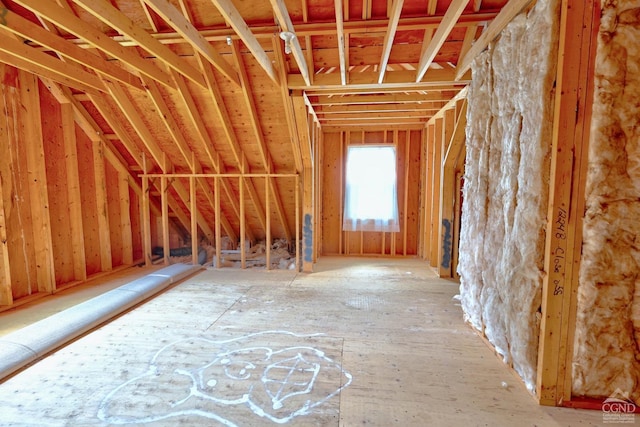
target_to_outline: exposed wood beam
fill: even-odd
[[[129,137],[128,133],[125,129],[123,122],[116,117],[114,111],[102,96],[94,96],[90,95],[89,99],[94,105],[112,130],[117,138],[122,144],[134,160],[139,168],[143,168],[142,151],[133,140]],[[90,124],[86,128],[90,133],[93,128],[93,134],[98,135],[101,131],[95,122]]]
[[[593,109],[602,107],[594,107],[594,97],[599,95],[593,86],[599,83],[594,77],[596,64],[596,50],[600,37],[599,28],[601,13],[599,3],[570,0],[562,3],[560,10],[558,58],[555,81],[557,93],[563,94],[554,98],[553,127],[551,142],[549,193],[547,211],[541,301],[541,321],[538,348],[536,376],[536,397],[541,405],[562,406],[572,402],[573,368],[577,302],[580,283],[581,259],[583,242],[583,220],[585,212],[585,182],[588,169],[593,166],[588,160]],[[595,137],[603,137],[602,131],[594,129]]]
[[[68,207],[72,250],[74,277],[75,280],[86,280],[87,276],[86,267],[85,247],[82,210],[82,201],[79,175],[78,152],[73,109],[74,107],[70,102],[60,104],[61,112],[61,123],[65,156],[66,181],[67,187]]]
[[[236,66],[239,70],[239,74],[242,86],[243,97],[247,105],[250,115],[251,126],[258,145],[263,166],[266,172],[272,172],[273,162],[266,143],[261,125],[259,120],[258,113],[249,78],[237,41],[233,41],[231,47]],[[286,221],[286,217],[281,197],[277,187],[273,178],[266,178],[268,182],[268,186],[274,194],[272,203],[275,207],[276,213],[285,233],[285,237],[289,242],[291,239],[291,233]],[[270,224],[268,207],[265,205],[265,226],[267,230]]]
[[[437,27],[426,27],[425,31],[422,44],[421,57],[423,56],[427,48],[431,43],[435,31],[436,31]],[[427,16],[434,16],[436,12],[437,0],[428,0],[427,7]]]
[[[388,19],[377,19],[365,21],[358,20],[352,21],[344,20],[344,36],[351,34],[368,34],[387,31]],[[442,21],[443,16],[428,16],[422,17],[400,18],[397,31],[406,31],[432,29],[436,29]],[[296,23],[296,33],[298,37],[313,36],[331,36],[336,34],[336,22],[316,22],[312,23]],[[494,9],[481,12],[468,14],[463,14],[459,19],[456,26],[462,28],[473,26],[487,22],[495,18],[499,11]],[[230,29],[203,29],[198,32],[209,42],[225,42],[228,36],[234,39],[240,38]],[[178,44],[187,42],[178,32],[162,32],[150,34],[162,44]],[[279,27],[275,25],[250,26],[253,36],[257,39],[272,38],[273,34],[279,32]],[[120,35],[111,38],[123,46],[139,46],[139,43],[126,36]],[[82,39],[69,41],[81,47],[88,47],[88,44]],[[22,2],[31,0],[18,0]]]
[[[285,4],[283,0],[270,0],[275,16],[283,31],[291,32],[294,36],[290,43],[291,50],[303,78],[308,85],[310,85],[309,69],[298,38],[295,34],[295,30]],[[310,49],[308,45],[306,49]]]
[[[205,84],[200,73],[166,46],[162,44],[147,32],[138,26],[128,17],[105,0],[72,0],[77,4],[96,17],[108,25],[138,42],[142,48],[154,55],[168,66],[184,75],[195,83],[204,87]]]
[[[36,271],[36,279],[38,292],[51,293],[55,290],[55,278],[51,222],[49,212],[49,198],[47,188],[47,180],[44,143],[38,81],[35,75],[20,71],[18,75],[20,80],[19,91],[21,113],[30,119],[30,125],[22,127],[24,141],[29,141],[25,144],[27,175],[28,175],[27,190],[29,194],[29,200],[31,219],[33,226],[33,241]]]
[[[63,38],[39,26],[11,11],[7,10],[4,14],[4,19],[0,21],[0,26],[4,27],[13,33],[33,43],[34,42],[46,47],[72,60],[82,64],[100,73],[107,78],[114,79],[140,90],[143,89],[139,78],[119,67],[89,52],[85,49],[80,48],[69,42]]]
[[[183,77],[179,74],[174,72],[173,76],[180,96],[186,109],[188,115],[195,128],[197,138],[206,153],[212,168],[217,173],[225,173],[225,167],[218,152],[214,149],[213,142],[210,137],[207,130],[202,116],[196,108],[196,105]],[[221,187],[229,201],[228,205],[232,208],[234,215],[239,216],[239,209],[233,192],[226,180],[221,180],[216,188]],[[227,235],[232,241],[237,241],[238,237],[235,231],[224,213],[220,213],[219,218],[216,222],[223,227]],[[215,198],[211,200],[211,188],[209,184],[203,185],[202,180],[198,180],[198,184],[202,186],[204,194],[215,211]]]
[[[270,172],[271,166],[271,159],[261,126],[259,121],[257,109],[252,91],[251,84],[237,41],[232,41],[231,48],[233,56],[236,66],[239,70],[239,74],[243,97],[247,106],[252,129],[259,148],[260,156],[265,171]]]
[[[362,19],[364,20],[371,19],[372,5],[372,0],[362,0],[362,5],[363,3],[362,10]]]
[[[147,92],[149,96],[156,108],[156,111],[164,124],[167,131],[172,138],[173,143],[177,147],[190,170],[195,173],[201,172],[201,166],[195,159],[186,139],[180,130],[179,126],[163,97],[157,84],[150,79],[145,79],[145,84],[147,88]]]
[[[203,58],[199,58],[200,64],[204,74],[209,94],[214,101],[212,104],[218,115],[226,137],[227,142],[232,151],[238,167],[241,172],[248,172],[248,164],[232,124],[231,118],[225,104],[218,84],[210,66],[203,62]],[[255,196],[255,189],[250,188],[249,194],[256,209],[256,213],[262,225],[265,224],[265,215],[260,206],[260,202]],[[245,231],[251,241],[255,241],[254,235],[248,226]],[[253,187],[253,183],[249,180],[246,185]],[[240,214],[241,222],[245,221]]]
[[[447,38],[454,27],[469,1],[470,0],[453,0],[443,18],[442,22],[438,27],[429,44],[424,51],[421,56],[416,78],[416,82],[421,81],[430,65]]]
[[[313,106],[318,106],[372,104],[401,104],[414,103],[432,106],[434,102],[442,102],[447,101],[452,98],[456,94],[442,94],[439,92],[432,92],[424,94],[416,92],[411,94],[399,93],[372,95],[361,95],[337,96],[329,97],[320,95],[310,101]]]
[[[433,116],[429,121],[429,124],[433,124],[436,119],[442,118],[445,112],[453,108],[455,108],[455,104],[459,101],[466,98],[468,91],[468,87],[464,87],[460,92],[450,99],[448,101],[440,110],[440,111]]]
[[[202,172],[202,166],[195,156],[182,132],[180,130],[181,128],[175,119],[166,102],[163,97],[157,84],[152,81],[144,81],[147,86],[147,90],[155,106],[158,113],[173,141],[178,148],[189,167],[193,173],[198,173]],[[188,91],[181,75],[175,76],[177,87],[183,91]],[[204,180],[198,178],[198,182],[205,191],[205,193],[208,197],[212,189]],[[221,218],[223,227],[227,233],[232,229],[227,217]],[[211,234],[207,236],[211,240],[214,236]],[[210,203],[213,205],[213,200],[209,199]],[[230,238],[235,233],[230,233]],[[196,209],[195,214],[199,213]]]
[[[457,115],[454,133],[451,139],[447,144],[446,150],[444,155],[443,164],[443,168],[449,168],[453,171],[456,165],[455,163],[462,148],[465,142],[465,130],[466,122],[467,102],[465,98],[463,101],[462,107]]]
[[[129,98],[125,90],[118,83],[109,83],[107,86],[112,97],[125,117],[133,127],[137,134],[140,138],[151,155],[153,159],[164,173],[171,169],[171,164],[165,164],[166,159],[163,152],[148,128],[146,124],[142,119],[142,115],[137,109],[133,103]]]
[[[419,82],[415,82],[415,73],[412,71],[396,71],[387,74],[386,80],[382,85],[377,82],[378,74],[372,72],[350,73],[349,81],[350,87],[365,89],[402,89],[413,91],[422,89],[429,90],[436,86],[441,89],[446,87],[450,90],[462,87],[470,82],[470,73],[465,74],[462,79],[455,81],[455,69],[432,69],[428,75]],[[297,89],[324,90],[336,90],[341,87],[340,76],[336,73],[332,74],[316,74],[313,86],[308,87],[299,75],[291,74],[288,77],[288,87],[293,90]]]
[[[288,127],[289,131],[289,139],[291,143],[293,156],[295,163],[295,169],[298,173],[302,171],[302,161],[299,144],[292,101],[289,92],[288,85],[283,84],[281,87],[281,96]],[[279,49],[274,49],[276,58],[276,62],[281,80],[284,81],[287,79],[283,55]],[[306,82],[301,81],[302,85],[299,89],[303,89],[307,87]],[[272,39],[275,47],[278,42],[274,35]],[[301,76],[296,75],[298,79]]]
[[[69,87],[73,87],[88,93],[99,93],[96,89],[90,87],[68,78],[68,77],[37,66],[20,58],[0,51],[0,62],[28,72],[37,76],[54,81]]]
[[[106,84],[114,100],[118,105],[126,118],[133,127],[145,146],[164,174],[173,169],[171,162],[167,159],[164,153],[159,146],[143,120],[141,115],[129,98],[122,87],[115,83]],[[174,212],[182,225],[188,230],[190,229],[190,221],[186,216],[180,205],[179,207],[173,198],[169,198],[168,202]],[[189,192],[181,182],[174,182],[173,187],[181,201],[185,206],[189,206]],[[207,221],[200,212],[197,212],[198,219],[198,223],[207,236],[213,236],[213,232]]]
[[[104,156],[119,173],[128,175],[129,184],[134,191],[141,196],[142,190],[138,180],[134,180],[124,160],[108,142],[101,129],[82,104],[78,102],[67,87],[62,87],[51,81],[43,80],[45,85],[61,104],[70,104],[73,108],[73,117],[75,122],[81,128],[91,141],[103,140],[103,144],[107,149],[103,151]],[[138,150],[131,152],[134,159],[140,160],[140,166],[142,162],[138,155]],[[95,99],[104,102],[104,97],[90,95],[90,100]],[[109,125],[115,130],[120,121],[115,120]],[[155,214],[159,214],[159,209],[154,205],[150,205]]]
[[[347,62],[345,50],[345,41],[344,24],[342,4],[342,0],[335,0],[336,27],[338,48],[339,54],[340,73],[341,77],[341,84],[346,86],[347,82]]]
[[[185,0],[178,0],[179,5],[181,11],[183,15],[189,22],[193,23],[193,18],[191,13],[186,4]]]
[[[499,34],[513,19],[518,14],[531,3],[532,0],[510,0],[500,11],[496,17],[491,22],[472,46],[467,53],[458,63],[457,67],[456,80],[460,80],[465,73],[469,70],[473,61]]]
[[[149,24],[154,32],[158,32],[159,28],[156,17],[151,13],[149,7],[145,4],[144,0],[137,0],[139,1],[145,15]]]
[[[120,241],[122,245],[122,264],[129,265],[133,263],[133,236],[131,222],[131,217],[129,214],[131,208],[131,204],[129,188],[129,184],[130,178],[129,174],[118,171],[118,203],[120,210],[120,219],[117,226],[121,229]]]
[[[337,120],[360,120],[365,121],[377,119],[387,119],[391,120],[398,119],[414,119],[416,118],[427,119],[432,115],[421,111],[384,111],[380,112],[370,111],[366,111],[366,115],[361,112],[349,113],[345,113],[322,115],[319,117],[320,123],[325,123]],[[433,113],[437,112],[437,109],[432,109]]]
[[[178,9],[166,0],[142,0],[149,6],[173,28],[189,42],[193,48],[197,51],[219,71],[230,80],[238,85],[240,84],[237,73],[233,68],[211,45],[198,31]]]
[[[5,208],[4,207],[4,195],[9,189],[3,189],[2,175],[0,175],[0,306],[8,306],[13,304],[13,299],[11,283],[11,271],[9,259],[9,249],[7,233]],[[2,130],[2,126],[0,126],[0,130]]]
[[[471,47],[475,39],[477,31],[477,26],[471,26],[466,28],[465,34],[458,58],[459,60],[465,56]],[[473,8],[474,12],[478,12],[480,9],[483,0],[473,0]]]
[[[307,35],[303,37],[305,37],[305,44],[306,48],[305,50],[306,62],[310,71],[309,75],[309,84],[312,84],[313,80],[315,65],[314,66],[313,46],[311,36]]]
[[[313,151],[311,145],[311,140],[309,132],[308,115],[307,106],[304,99],[304,95],[300,90],[293,93],[292,97],[294,117],[298,134],[298,138],[300,142],[300,150],[304,169],[305,168],[313,168]]]
[[[320,119],[329,115],[338,116],[344,114],[359,114],[382,113],[387,112],[392,113],[435,112],[439,111],[442,106],[441,103],[417,103],[395,104],[351,105],[324,106],[316,110],[316,116]]]
[[[74,34],[89,43],[90,46],[98,48],[107,54],[120,60],[141,73],[150,77],[166,86],[171,87],[171,80],[168,74],[164,72],[150,62],[145,60],[134,52],[134,51],[127,49],[118,42],[106,36],[102,33],[63,8],[57,6],[54,2],[38,0],[16,0],[17,3],[38,15],[43,17],[69,32]]]
[[[230,116],[220,90],[219,85],[208,63],[205,63],[200,59],[201,66],[207,85],[209,96],[213,101],[211,105],[215,109],[226,137],[227,142],[232,152],[236,164],[241,171],[245,172],[245,167],[242,150],[232,125],[232,120]]]
[[[98,77],[83,70],[79,67],[61,61],[52,56],[40,51],[3,34],[0,34],[0,61],[7,63],[30,73],[57,81],[63,84],[85,91],[106,91],[105,87]]]
[[[184,79],[179,73],[172,72],[177,91],[182,100],[182,104],[185,106],[187,114],[195,128],[197,139],[199,139],[200,145],[204,150],[211,166],[218,173],[223,172],[224,166],[219,154],[215,149],[201,114],[197,109],[195,101]]]
[[[412,130],[424,130],[424,123],[414,124],[366,124],[366,125],[354,123],[355,124],[339,125],[323,125],[322,128],[323,132],[327,133],[347,131],[367,132],[372,131],[390,131],[397,130],[401,131]]]
[[[362,126],[373,124],[378,125],[389,125],[408,124],[406,125],[415,124],[426,124],[428,118],[386,118],[383,117],[379,118],[373,118],[364,120],[354,119],[350,120],[346,119],[340,119],[327,121],[326,124],[332,126],[349,126],[353,125]],[[323,123],[324,128],[325,123]]]
[[[92,144],[93,166],[94,188],[94,198],[96,205],[96,225],[100,251],[100,259],[101,271],[111,271],[113,268],[113,263],[111,251],[110,226],[108,213],[109,207],[107,200],[106,175],[105,166],[105,151],[104,146],[101,140],[94,140]]]
[[[384,80],[386,69],[393,44],[404,0],[395,0],[393,3],[392,9],[390,13],[387,31],[384,38],[382,55],[379,66],[379,72],[378,83],[382,83]]]
[[[233,29],[247,47],[252,53],[254,57],[272,80],[278,85],[278,78],[270,59],[238,11],[230,0],[212,0],[213,3],[227,22]]]

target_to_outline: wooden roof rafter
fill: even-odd
[[[260,65],[271,79],[274,83],[278,83],[277,75],[269,58],[265,51],[256,38],[247,24],[244,20],[239,12],[230,0],[212,0],[213,3],[227,22],[232,28],[251,52]]]
[[[4,19],[0,21],[0,25],[15,34],[33,43],[34,42],[46,47],[64,57],[84,65],[108,78],[117,80],[139,90],[143,89],[139,78],[125,70],[91,53],[68,42],[63,38],[56,34],[39,26],[11,11],[7,10],[4,14]]]
[[[433,60],[454,27],[469,1],[470,0],[452,0],[452,1],[443,18],[442,22],[438,27],[429,43],[423,51],[420,60],[416,77],[416,82],[420,82],[431,64]]]
[[[146,4],[144,0],[138,0],[143,11],[147,19],[147,21],[155,33],[159,32],[160,29],[157,20],[156,15],[154,15],[151,11],[152,9]]]
[[[292,149],[292,154],[294,159],[296,172],[301,172],[303,167],[298,136],[297,127],[296,129],[292,100],[289,92],[290,84],[281,84],[281,93],[284,111],[287,122]],[[287,76],[283,54],[277,47],[278,43],[276,36],[272,36],[272,42],[274,46],[274,51],[276,59],[276,65],[278,69],[280,79],[286,81]],[[299,89],[303,89],[307,87],[306,82],[302,82],[304,83]]]
[[[195,129],[195,134],[202,147],[205,151],[209,160],[211,166],[216,173],[226,173],[225,167],[219,154],[214,148],[213,143],[208,134],[205,124],[201,115],[196,109],[195,103],[183,77],[174,71],[172,74],[180,97],[188,115]],[[234,214],[239,218],[239,208],[233,196],[233,192],[226,180],[221,180],[219,185],[224,193]],[[226,216],[221,212],[220,216],[221,224],[228,236],[233,241],[237,241],[238,238]],[[215,198],[211,198],[211,190],[209,185],[203,186],[202,180],[197,180],[198,184],[205,190],[204,193],[210,205],[215,209]]]
[[[128,17],[105,0],[72,0],[77,4],[97,18],[118,31],[137,41],[143,49],[154,55],[169,67],[179,72],[200,86],[205,86],[202,76],[199,72],[167,47],[159,42],[148,33],[139,27]]]
[[[474,42],[477,31],[477,25],[475,26],[470,26],[465,30],[465,34],[458,58],[463,58],[469,50]],[[474,12],[478,12],[481,8],[482,0],[473,0],[472,8]]]
[[[133,127],[145,146],[149,151],[155,161],[159,166],[163,173],[167,173],[173,170],[172,163],[158,145],[152,135],[147,126],[143,121],[139,112],[120,85],[116,83],[111,83],[107,85],[112,96],[126,118]],[[189,191],[185,189],[181,182],[177,181],[173,183],[173,187],[184,206],[189,206]],[[182,224],[187,230],[190,229],[190,222],[186,217],[182,209],[175,202],[173,198],[169,198],[168,202],[175,214],[180,216]],[[211,239],[214,234],[205,217],[198,210],[196,213],[198,224],[206,235]]]
[[[89,138],[93,140],[100,139],[107,149],[103,151],[106,158],[117,171],[127,175],[129,184],[139,196],[141,193],[141,185],[133,176],[125,161],[109,142],[102,130],[83,105],[74,97],[69,89],[51,81],[43,80],[45,85],[61,104],[67,104],[72,105],[74,120]],[[157,216],[160,212],[158,206],[152,203],[151,207]],[[103,97],[97,97],[99,100]]]
[[[294,27],[285,4],[283,0],[270,0],[274,13],[282,31],[291,33],[294,37],[289,42],[292,55],[293,55],[302,76],[306,83],[310,85],[309,69],[298,38],[295,33]],[[306,49],[310,49],[309,44]]]
[[[238,44],[235,40],[231,46],[235,62],[237,67],[240,71],[239,73],[243,95],[245,101],[250,114],[249,115],[253,132],[258,143],[261,158],[265,172],[269,173],[273,172],[273,162],[264,137],[264,134],[261,127],[254,98],[251,90],[251,86],[249,78],[247,74],[239,48]],[[287,241],[291,241],[292,235],[286,220],[285,212],[280,194],[273,178],[265,178],[269,181],[268,186],[273,195],[274,202],[277,216],[285,233],[285,237]],[[266,222],[267,214],[265,211],[265,228],[270,225]]]
[[[197,51],[215,67],[219,71],[230,80],[239,86],[240,84],[237,72],[231,66],[211,45],[198,31],[181,12],[166,0],[142,0],[167,22],[173,28],[187,40],[196,51]]]
[[[165,101],[158,85],[154,81],[145,81],[149,95],[155,106],[158,113],[173,141],[180,151],[184,159],[187,163],[192,173],[201,173],[203,169],[200,163],[191,149],[188,145],[185,135],[180,131],[180,127],[177,122]],[[204,191],[204,193],[211,207],[215,207],[215,203],[211,194],[213,190],[211,183],[201,178],[197,178],[196,182]],[[236,235],[228,219],[221,213],[220,218],[221,224],[230,238]],[[181,75],[174,75],[178,89],[187,90]],[[234,199],[229,196],[230,190],[225,188],[228,197],[232,200]],[[209,238],[213,237],[210,234]]]
[[[200,65],[203,70],[208,89],[209,94],[213,100],[213,106],[217,113],[224,131],[227,142],[233,153],[238,169],[242,172],[248,172],[249,166],[245,155],[241,147],[232,125],[230,116],[225,105],[219,86],[209,65],[204,63],[199,57]],[[252,181],[248,180],[244,180],[259,221],[264,229],[266,223],[265,214]],[[246,231],[251,241],[255,241],[253,234],[249,228]]]
[[[459,60],[457,68],[456,80],[460,80],[465,73],[470,69],[471,64],[475,57],[485,49],[506,26],[518,14],[530,4],[534,0],[509,0],[509,2],[502,8],[498,14],[490,23],[477,40],[473,44],[467,53]]]
[[[49,55],[31,48],[20,42],[10,37],[0,34],[0,61],[39,76],[47,78],[68,86],[90,93],[95,92],[105,91],[104,86],[98,77],[83,70],[82,69],[56,59]]]
[[[398,25],[399,20],[404,2],[404,0],[395,0],[393,3],[392,8],[389,14],[389,21],[388,28],[385,34],[383,45],[383,50],[381,60],[380,58],[378,83],[381,84],[384,80],[388,62]]]
[[[152,78],[165,86],[172,87],[171,79],[169,75],[154,65],[150,62],[145,60],[134,52],[127,49],[118,42],[108,37],[65,9],[58,6],[53,2],[37,0],[15,0],[15,2],[36,14],[54,23],[58,26],[73,34],[112,57],[117,58],[143,74]]]

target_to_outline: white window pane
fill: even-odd
[[[345,202],[343,229],[347,230],[382,231],[398,231],[398,220],[395,149],[391,147],[353,147],[349,147],[347,158]]]

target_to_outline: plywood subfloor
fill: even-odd
[[[602,425],[602,415],[596,411],[539,407],[523,386],[462,319],[455,283],[437,279],[422,262],[410,259],[322,258],[310,276],[289,271],[235,270],[206,270],[62,349],[28,369],[0,384],[0,426],[104,426],[116,424],[155,426],[195,425],[218,426],[264,426],[282,424],[305,426],[475,426],[543,426]]]

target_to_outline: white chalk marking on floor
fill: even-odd
[[[214,409],[203,409],[207,402],[222,406],[243,405],[250,409],[254,414],[280,424],[288,423],[296,417],[310,414],[312,410],[338,394],[352,382],[352,376],[321,350],[308,346],[289,346],[277,350],[261,345],[229,349],[229,345],[239,345],[244,341],[268,335],[285,335],[298,338],[306,338],[325,335],[321,334],[307,334],[301,335],[286,331],[265,331],[225,340],[213,340],[202,337],[185,338],[162,347],[152,358],[146,372],[125,382],[107,394],[99,406],[97,417],[111,424],[141,424],[176,417],[199,416],[215,420],[226,426],[237,426],[233,421],[216,413]],[[328,376],[337,372],[346,379],[339,381],[337,387],[326,395],[314,395],[314,387],[318,378],[323,375]]]

